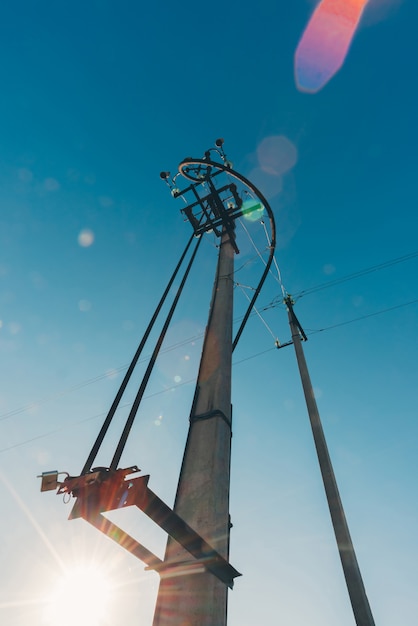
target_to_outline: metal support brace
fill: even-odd
[[[190,423],[194,423],[199,421],[206,420],[216,417],[219,417],[224,420],[227,425],[231,428],[232,424],[230,419],[226,416],[224,412],[218,409],[214,409],[214,410],[204,413],[197,415],[190,416]]]
[[[102,515],[105,512],[130,506],[136,506],[141,510],[187,550],[195,559],[189,563],[191,568],[204,568],[219,578],[226,585],[232,589],[235,576],[241,576],[238,571],[193,529],[154,493],[148,487],[149,476],[130,477],[133,471],[138,471],[136,467],[114,471],[103,468],[93,472],[88,480],[89,475],[66,479],[59,489],[60,493],[72,493],[77,499],[69,518],[72,519],[81,517],[147,564],[148,568],[164,573],[180,567],[178,563],[165,563],[146,548]]]

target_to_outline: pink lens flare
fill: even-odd
[[[305,92],[316,93],[333,77],[343,64],[365,7],[369,0],[321,0],[314,12],[300,41],[295,54],[295,78],[298,89]]]

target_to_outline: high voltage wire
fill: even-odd
[[[40,405],[67,394],[110,377],[113,372],[118,373],[126,370],[127,365],[122,365],[107,372],[81,382],[68,388],[34,402],[30,403],[7,412],[0,415],[0,422],[25,412]],[[418,255],[418,251],[407,255],[394,259],[352,274],[345,276],[338,280],[330,281],[302,291],[298,295],[299,298],[319,290],[328,288],[340,283],[355,279],[370,273],[414,258]],[[393,310],[395,308],[400,308],[414,304],[416,300],[373,313],[331,326],[317,330],[310,331],[308,334],[312,334],[326,331],[339,326],[344,326],[360,320]],[[203,334],[191,338],[174,344],[164,349],[161,353],[167,353],[194,341],[201,339]],[[284,304],[276,298],[269,303],[258,310],[262,311],[266,311],[271,308]],[[138,362],[143,363],[147,361],[148,357],[145,357]]]
[[[411,260],[418,256],[418,251],[410,253],[344,276],[339,279],[328,281],[306,289],[296,293],[294,297],[298,299],[302,297],[333,286],[356,279],[368,274],[388,268],[397,264]],[[68,393],[72,392],[99,381],[109,378],[109,371],[105,373],[79,383],[69,388],[37,401],[7,412],[0,415],[0,421],[6,420]],[[413,301],[385,309],[380,311],[355,318],[351,320],[320,329],[311,331],[306,334],[313,334],[326,331],[336,327],[345,325],[384,313],[395,309],[400,308],[414,304],[418,300]],[[174,344],[164,349],[161,353],[166,353],[196,340],[202,339],[202,334]],[[278,295],[269,303],[258,310],[263,311],[283,305],[282,300],[278,300]],[[125,365],[110,370],[110,373],[118,373],[126,370],[127,366]],[[148,357],[145,357],[138,362],[142,363],[147,361]]]
[[[346,321],[318,329],[307,330],[305,335],[311,335],[331,330],[343,326],[369,318],[377,316],[391,311],[409,306],[418,303],[418,298],[411,301],[390,307],[368,314],[363,315]],[[254,354],[244,358],[234,363],[234,365],[250,360],[257,357],[281,347],[284,347],[292,344],[291,340],[290,340],[282,345],[276,346]]]
[[[292,294],[293,298],[297,300],[307,295],[353,280],[374,272],[382,270],[400,263],[408,261],[418,257],[418,251],[416,251],[411,253],[358,271],[347,275],[340,278],[325,282]],[[261,311],[265,311],[278,306],[283,306],[283,301],[281,296],[275,296],[266,306],[258,308]]]
[[[345,276],[339,279],[331,280],[304,290],[303,290],[293,295],[298,299],[306,295],[311,294],[316,292],[363,276],[373,272],[388,268],[399,263],[409,261],[418,256],[418,251],[384,262]]]
[[[40,399],[4,413],[0,414],[0,422],[4,421],[22,413],[26,412],[41,405],[68,394],[100,381],[111,378],[113,374],[117,374],[126,370],[128,366],[127,364],[111,369],[104,373],[83,381],[72,386]],[[176,343],[169,346],[161,351],[161,354],[165,354],[185,345],[198,341],[203,338],[204,333],[203,333]],[[149,359],[149,354],[138,361],[139,364],[146,363]],[[234,322],[238,322],[241,318],[237,318]],[[260,310],[265,310],[264,308]]]
[[[5,413],[0,415],[0,421],[6,420],[14,416],[27,411],[40,405],[89,385],[112,377],[113,374],[122,372],[127,369],[128,365],[123,365],[96,376],[90,379],[85,380],[59,392]],[[203,338],[203,333],[193,337],[171,345],[160,352],[165,354],[178,348]],[[148,362],[149,358],[149,355],[140,359],[138,363]]]
[[[0,449],[0,453],[2,453],[17,448],[37,440],[51,436],[60,432],[68,428],[67,424],[43,434],[37,435],[26,440]],[[181,382],[156,392],[150,394],[144,397],[144,400],[167,393],[197,381],[195,377],[185,381]],[[106,415],[106,412],[102,412],[92,416],[90,416],[76,422],[73,426],[77,426],[92,420],[97,419]],[[268,349],[235,362],[234,365],[237,365],[271,351],[276,348],[268,348]],[[119,408],[126,408],[131,405],[131,402],[127,402],[119,406]],[[33,407],[35,403],[30,406]]]
[[[368,314],[343,322],[339,323],[323,328],[306,332],[310,335],[329,330],[355,322],[382,314],[417,303],[418,299],[414,299],[414,300],[404,303],[383,309],[373,313]]]
[[[310,335],[334,329],[338,327],[346,325],[379,315],[401,308],[409,306],[418,302],[418,298],[411,301],[383,309],[373,313],[357,317],[350,320],[319,329],[309,331],[305,334]],[[53,435],[65,429],[68,425],[63,426],[43,434],[31,438],[22,442],[0,449],[0,453],[8,451],[22,446],[37,440],[43,438]],[[144,400],[169,392],[183,386],[193,383],[197,378],[192,378],[157,392],[144,396]],[[262,351],[243,358],[233,363],[234,366],[253,359],[273,351],[277,349],[277,345]],[[85,418],[75,423],[74,426],[96,419],[105,415],[105,411],[96,415]],[[119,407],[124,409],[132,404],[128,402]],[[103,377],[96,377],[95,379],[91,379],[90,383],[93,382]],[[24,412],[26,410],[23,406],[19,412]],[[83,387],[82,383],[74,388]],[[37,403],[33,403],[30,407],[36,406]]]

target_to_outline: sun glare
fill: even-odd
[[[107,619],[110,606],[110,596],[111,586],[110,581],[101,568],[91,564],[77,564],[68,569],[55,581],[48,598],[44,616],[46,626],[104,626],[110,623]]]

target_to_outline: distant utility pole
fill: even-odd
[[[291,296],[287,296],[284,301],[287,307],[292,338],[306,402],[321,473],[338,548],[349,595],[355,619],[357,626],[376,626],[368,600],[351,538],[326,442],[303,350],[301,338],[306,340],[306,336],[293,310],[293,302]]]

